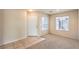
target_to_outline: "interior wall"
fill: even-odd
[[[3,12],[4,11],[0,10],[0,44],[4,43],[3,42]]]
[[[37,36],[41,36],[49,33],[47,32],[49,31],[43,31],[42,33],[41,26],[41,17],[44,16],[49,16],[47,14],[40,12],[34,11],[30,11],[32,12],[28,12],[28,16],[33,15],[33,16],[37,16],[37,27],[36,25],[37,29],[37,34],[38,32]],[[28,20],[29,20],[29,19],[28,18]],[[29,30],[29,29],[28,28],[28,30]]]
[[[79,9],[78,11],[78,41],[79,39]]]
[[[27,23],[28,23],[28,15],[29,13],[28,14],[26,10],[5,9],[1,11],[3,13],[0,13],[0,28],[2,28],[2,29],[0,29],[0,38],[2,37],[2,39],[0,39],[0,41],[1,42],[0,45],[2,45],[2,44],[7,44],[7,43],[13,42],[27,37],[27,32],[28,32],[27,28],[29,28],[27,27],[28,24]],[[42,15],[46,15],[46,14],[43,14],[39,12],[33,12],[33,15],[36,14],[38,16],[38,22],[37,23],[38,23],[37,28],[38,28],[39,37],[41,34],[40,34],[41,33],[41,30],[40,29],[41,27],[40,27],[40,19]],[[1,23],[3,24],[1,25]],[[3,12],[2,11],[3,11]],[[2,21],[3,20],[3,21]],[[2,26],[2,27],[1,27]],[[3,34],[3,35],[2,34]],[[1,36],[2,35],[2,36]]]
[[[77,24],[78,20],[78,11],[76,10],[77,11],[64,12],[65,13],[55,14],[50,16],[50,33],[62,36],[74,39],[77,39],[77,35],[78,27],[78,22]],[[60,15],[61,17],[64,16],[69,16],[69,31],[57,31],[56,28],[56,17],[59,17]]]
[[[11,10],[5,10],[3,11],[4,13],[3,12],[4,16],[3,14],[4,18],[4,22],[3,29],[4,29],[3,32],[3,44],[9,43],[15,41],[19,40],[20,39],[26,38],[27,36],[27,14],[26,10],[13,10],[9,9]]]

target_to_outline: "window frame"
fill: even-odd
[[[69,16],[61,16],[63,17],[58,16],[57,18],[56,16],[56,23],[55,21],[56,25],[56,30],[59,31],[69,31]],[[65,25],[64,22],[64,21],[66,21]],[[66,20],[66,18],[67,18],[67,19]],[[67,24],[66,25],[66,23],[67,23]],[[57,24],[58,24],[58,25],[57,26]],[[60,24],[60,25],[59,26],[59,24]],[[66,27],[66,28],[65,29],[65,27]]]
[[[48,31],[49,24],[48,17],[49,16],[42,16],[41,19],[41,30],[44,31]],[[45,24],[46,19],[47,21]],[[42,23],[42,21],[43,21],[43,22]]]

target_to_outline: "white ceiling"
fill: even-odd
[[[75,10],[77,9],[37,9],[34,11],[37,11],[48,14],[55,14],[59,13],[64,12]]]

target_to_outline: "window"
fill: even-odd
[[[67,31],[69,30],[69,16],[65,16],[63,17],[56,17],[56,30],[60,30]]]
[[[47,16],[43,16],[42,19],[42,23],[41,21],[42,25],[42,30],[48,30],[48,17]]]

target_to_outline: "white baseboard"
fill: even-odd
[[[74,39],[79,40],[77,38],[73,38],[64,36],[57,34],[50,33],[50,34],[55,35],[56,35],[67,38],[72,39]]]
[[[16,41],[21,40],[25,38],[27,38],[27,36],[20,38],[7,42],[0,44],[0,46],[8,44]]]

